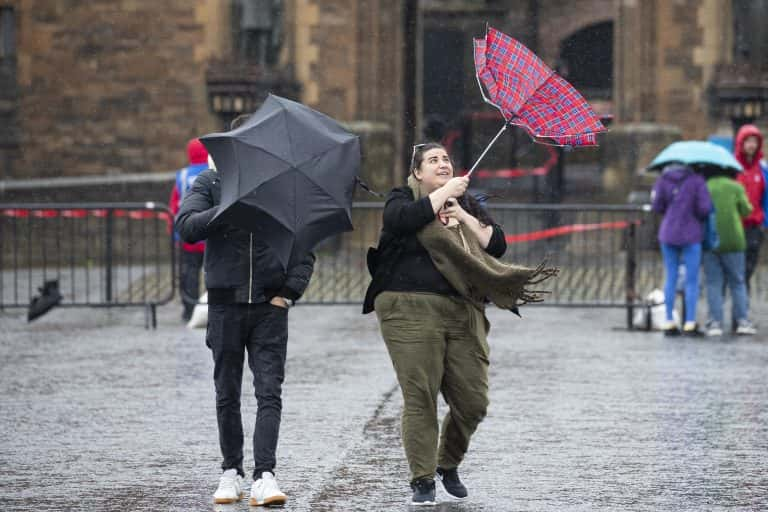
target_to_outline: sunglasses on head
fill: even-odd
[[[426,143],[422,143],[420,144],[416,144],[413,146],[412,155],[410,166],[410,169],[413,170],[415,161],[415,156],[418,149],[426,145]]]

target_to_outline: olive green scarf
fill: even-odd
[[[525,267],[502,262],[488,254],[480,245],[475,235],[461,225],[446,227],[437,218],[417,233],[418,240],[425,247],[437,269],[460,295],[482,310],[486,297],[500,308],[510,310],[517,313],[517,307],[525,304],[544,301],[542,295],[549,292],[538,290],[530,290],[525,287],[538,284],[558,273],[558,268],[547,267],[545,261],[535,268]],[[411,175],[407,180],[416,200],[423,197],[418,181]]]

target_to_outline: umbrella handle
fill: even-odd
[[[486,147],[482,153],[473,165],[466,175],[470,179],[472,174],[491,147],[497,140],[507,128],[508,124],[506,121],[498,132]]]

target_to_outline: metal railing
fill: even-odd
[[[561,267],[561,274],[544,286],[552,291],[541,306],[573,307],[624,308],[627,314],[627,327],[631,327],[635,308],[646,306],[643,299],[652,289],[664,287],[664,271],[657,240],[658,218],[647,205],[541,204],[489,204],[489,212],[504,229],[507,236],[508,248],[503,260],[513,263],[534,266],[547,257],[550,265]],[[370,280],[365,262],[367,247],[376,245],[381,225],[383,203],[355,203],[353,210],[353,222],[356,230],[325,242],[316,251],[318,257],[313,278],[301,303],[314,304],[348,304],[361,303]],[[765,299],[768,275],[763,266],[753,278],[753,297]]]
[[[0,308],[27,308],[40,287],[47,281],[56,280],[63,299],[57,307],[118,307],[145,306],[147,326],[156,326],[156,306],[168,303],[174,297],[175,269],[174,243],[171,236],[172,216],[166,206],[153,203],[27,203],[23,204],[0,204]]]
[[[661,269],[656,265],[639,261],[642,247],[651,243],[643,226],[649,222],[648,211],[641,206],[545,205],[495,204],[488,208],[495,221],[503,226],[507,235],[508,249],[503,260],[534,267],[546,257],[550,264],[561,268],[561,275],[549,283],[551,292],[544,304],[552,306],[625,307],[634,303],[637,296],[635,289],[649,279],[645,274]],[[318,259],[312,281],[302,302],[315,304],[358,303],[362,301],[369,279],[365,261],[366,248],[376,244],[380,229],[383,203],[355,203],[352,220],[357,229],[321,245],[317,251]]]
[[[176,284],[176,259],[171,231],[172,217],[167,208],[153,203],[68,203],[64,204],[0,204],[0,309],[28,307],[36,289],[52,278],[58,280],[63,299],[60,305],[102,307],[145,306],[147,325],[156,325],[155,307],[172,301]],[[546,285],[551,292],[541,306],[626,308],[628,328],[636,308],[645,306],[643,298],[653,289],[663,287],[664,272],[656,237],[659,219],[643,205],[543,204],[490,204],[489,211],[506,232],[508,248],[503,260],[534,267],[546,257],[550,265],[561,267],[561,274]],[[377,244],[381,226],[383,203],[355,203],[352,210],[354,231],[326,240],[316,248],[317,260],[313,277],[302,300],[302,304],[360,304],[370,281],[365,258],[368,248]],[[768,293],[768,274],[763,263],[753,278],[752,297],[764,301]]]

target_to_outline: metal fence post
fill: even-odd
[[[637,256],[637,222],[631,221],[627,228],[626,266],[625,278],[626,280],[625,287],[626,295],[627,327],[630,331],[633,327],[634,305],[636,296],[636,292],[635,288],[636,284]]]
[[[105,272],[105,299],[106,303],[112,303],[112,262],[113,256],[112,252],[113,223],[113,209],[106,209],[105,224],[105,252],[104,256]]]

